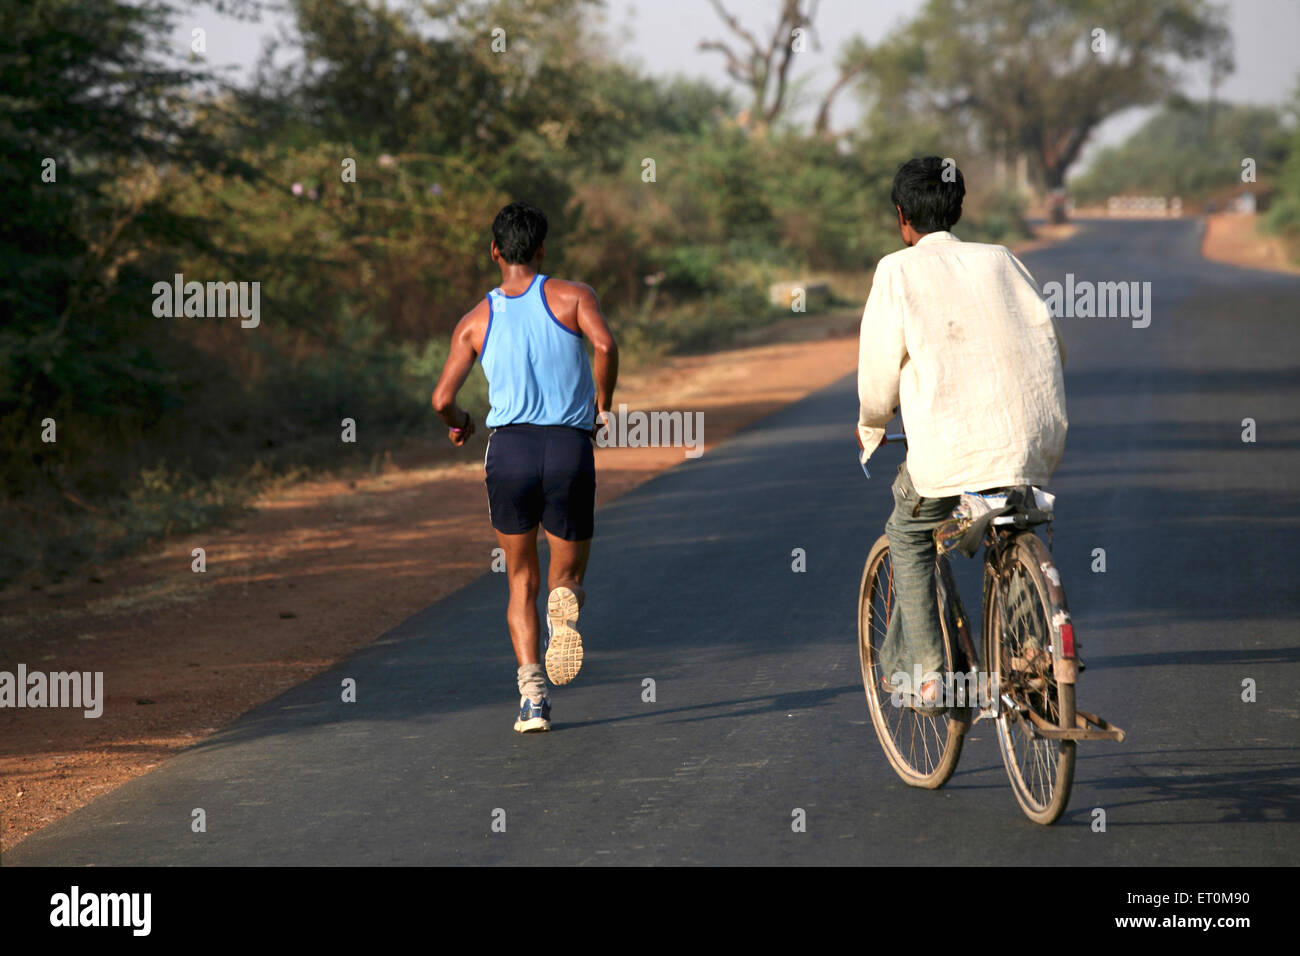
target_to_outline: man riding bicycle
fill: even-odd
[[[1063,381],[1064,349],[1057,328],[1031,274],[1004,246],[962,242],[948,230],[959,221],[965,192],[963,176],[952,161],[932,156],[910,160],[897,171],[891,194],[905,248],[886,256],[878,262],[861,324],[858,384],[860,411],[857,432],[864,466],[900,406],[905,410],[908,452],[892,486],[895,505],[887,526],[897,603],[881,653],[881,672],[907,688],[920,708],[938,705],[945,653],[933,578],[937,551],[932,531],[950,515],[962,492],[1047,483],[1061,460],[1067,428]],[[911,686],[910,675],[923,675],[918,688]]]

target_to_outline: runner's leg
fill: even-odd
[[[540,574],[537,544],[537,528],[521,534],[508,534],[496,531],[497,539],[505,553],[509,592],[507,621],[518,664],[537,664],[540,659],[539,637],[540,625],[536,604],[540,585]]]
[[[550,552],[548,571],[548,592],[553,591],[558,587],[568,587],[574,592],[580,607],[585,602],[585,594],[582,584],[591,548],[591,538],[581,541],[569,541],[547,531],[546,534]]]
[[[539,661],[540,624],[536,607],[540,576],[537,548],[537,530],[544,502],[541,476],[544,430],[524,426],[510,426],[492,431],[485,457],[485,477],[493,526],[505,555],[509,590],[507,620],[517,660],[517,686],[522,697],[540,701],[547,696],[544,671]]]
[[[595,470],[592,438],[587,433],[574,428],[557,427],[548,430],[543,472],[544,508],[541,522],[550,547],[548,574],[548,625],[551,632],[546,654],[546,673],[554,685],[567,684],[576,677],[583,660],[582,638],[577,627],[578,611],[585,599],[583,583],[594,527]]]

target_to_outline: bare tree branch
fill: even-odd
[[[807,0],[812,4],[806,13],[803,7],[805,0],[782,0],[780,17],[764,48],[756,36],[722,5],[721,0],[709,0],[712,7],[728,29],[748,47],[748,57],[744,58],[723,41],[705,40],[698,43],[698,49],[721,52],[726,59],[728,75],[749,88],[754,96],[750,122],[760,120],[766,124],[775,120],[784,109],[790,69],[793,58],[793,30],[811,25],[811,18],[817,7],[817,0]]]
[[[748,86],[752,86],[753,75],[751,65],[742,60],[724,43],[720,41],[701,41],[697,48],[703,51],[715,50],[723,53],[727,61],[727,73],[734,79]]]
[[[738,20],[723,7],[720,0],[710,0],[711,5],[727,27],[735,34],[748,42],[753,55],[762,58],[763,51],[754,35],[743,27]]]
[[[793,31],[806,24],[799,0],[786,0],[783,10],[782,19],[772,37],[771,54],[776,55],[779,40],[783,39],[782,55],[777,74],[777,85],[774,97],[764,116],[769,123],[776,118],[783,108],[788,78],[788,73],[794,52],[793,45]]]
[[[870,51],[868,50],[861,56],[843,65],[838,78],[822,99],[815,123],[815,132],[820,135],[825,135],[829,130],[829,120],[832,103],[841,91],[851,82],[866,71],[870,62]]]

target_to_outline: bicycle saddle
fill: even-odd
[[[952,546],[967,557],[973,557],[978,550],[990,525],[1011,525],[1021,530],[1053,520],[1054,496],[1035,486],[1017,486],[962,494],[952,515],[966,528]]]

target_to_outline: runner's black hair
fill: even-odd
[[[959,169],[950,161],[950,181],[944,181],[945,160],[937,155],[912,159],[901,165],[895,177],[891,193],[891,203],[901,208],[904,219],[918,232],[922,234],[948,230],[960,220],[965,190],[964,179]]]
[[[546,237],[548,228],[546,216],[542,211],[526,202],[515,201],[504,207],[496,216],[492,227],[493,237],[500,253],[508,264],[525,264],[531,262],[538,248]]]

